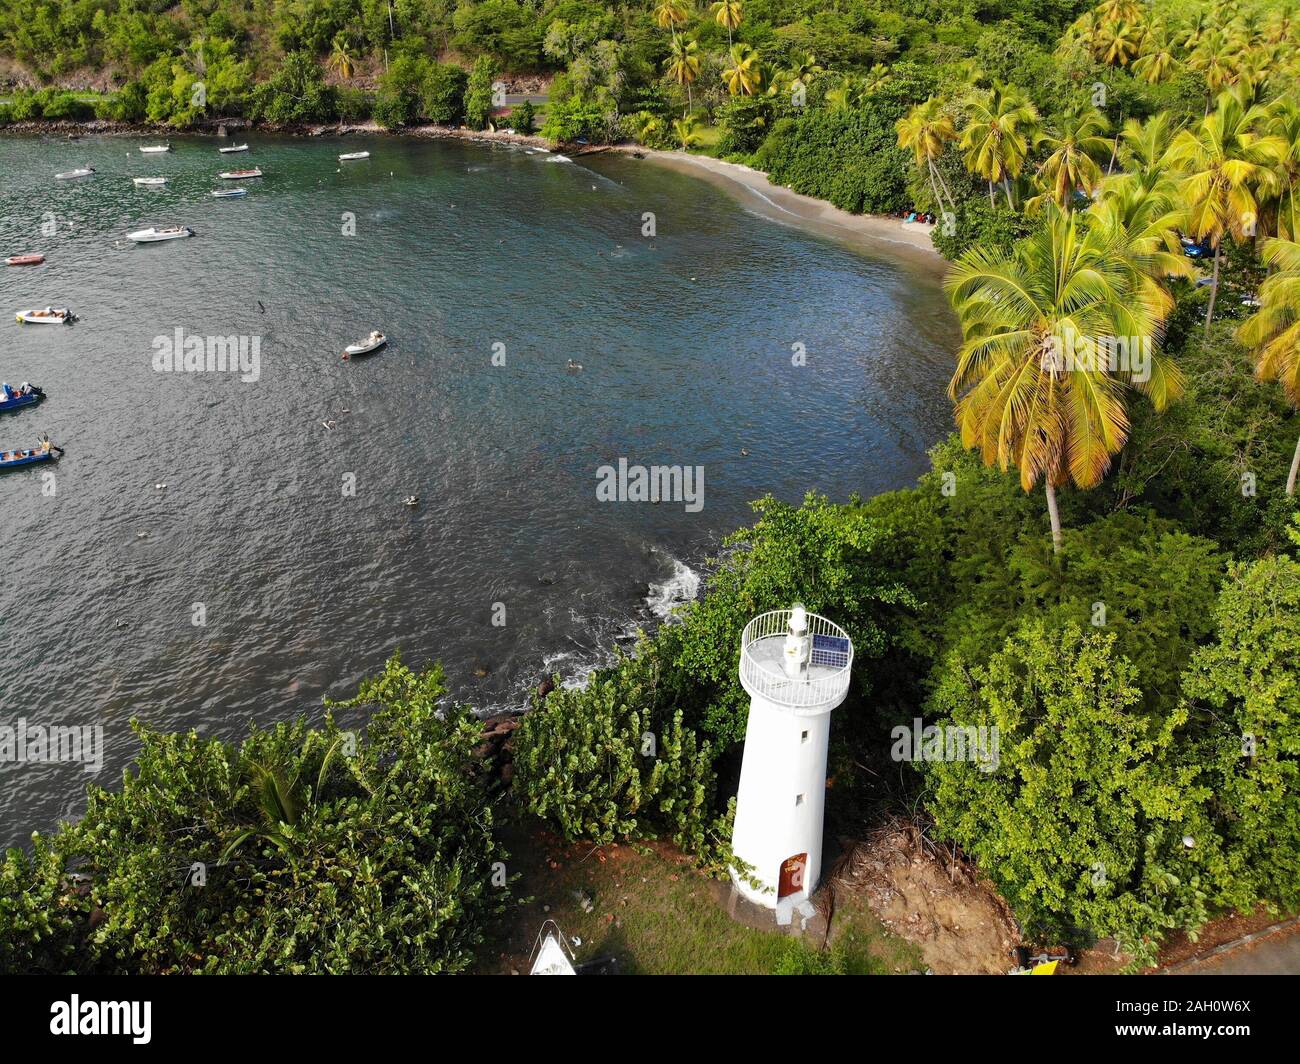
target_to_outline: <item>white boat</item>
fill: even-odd
[[[345,347],[344,356],[346,358],[370,353],[384,346],[387,342],[386,335],[376,330],[371,333],[367,338],[357,343]]]
[[[139,146],[139,152],[146,154],[156,154],[165,153],[170,151],[170,144],[156,146]]]
[[[136,243],[157,242],[190,237],[194,234],[189,228],[181,226],[172,226],[170,227],[158,228],[152,227],[129,233],[126,238]]]
[[[222,198],[226,198],[241,197],[247,195],[247,189],[241,188],[236,188],[232,189],[227,189],[211,190],[211,197]]]
[[[242,170],[221,172],[219,178],[230,180],[239,180],[253,178],[263,177],[261,169],[256,168]]]
[[[60,180],[65,180],[86,177],[92,175],[97,171],[92,167],[86,167],[55,174],[55,179]]]
[[[241,144],[225,147],[219,147],[218,150],[221,153],[238,153],[248,151],[248,144]]]
[[[165,185],[167,180],[165,177],[137,177],[132,179],[135,185],[142,186],[156,187]]]
[[[42,309],[19,310],[16,314],[16,320],[20,323],[45,324],[66,324],[74,320],[75,316],[68,308],[61,308],[47,307]]]
[[[575,960],[572,946],[553,919],[548,919],[543,922],[533,948],[529,975],[576,975]]]
[[[368,159],[371,154],[367,151],[341,154],[338,157],[339,161],[347,161]]]

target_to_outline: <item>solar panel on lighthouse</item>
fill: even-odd
[[[849,663],[850,641],[846,638],[827,635],[814,635],[810,664],[837,668],[841,668]]]

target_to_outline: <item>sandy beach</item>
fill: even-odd
[[[778,223],[794,225],[870,252],[886,253],[932,271],[940,276],[946,271],[947,261],[934,249],[927,226],[907,225],[897,218],[854,214],[840,209],[829,203],[771,183],[765,173],[750,167],[710,157],[679,152],[650,150],[628,145],[613,149],[627,153],[640,152],[649,161],[698,176],[730,191],[752,209]]]

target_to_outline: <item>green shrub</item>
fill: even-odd
[[[1185,710],[1154,718],[1142,712],[1135,668],[1115,651],[1115,635],[1084,634],[1075,624],[1054,632],[1042,621],[1029,621],[983,666],[954,657],[947,663],[934,702],[934,725],[997,728],[997,755],[992,772],[972,761],[927,760],[921,764],[930,784],[927,803],[940,837],[960,844],[995,882],[1032,938],[1055,941],[1113,935],[1141,964],[1153,963],[1159,939],[1172,929],[1195,930],[1208,918],[1211,892],[1228,876],[1222,850],[1204,809],[1213,792],[1200,767],[1180,757],[1187,717]]]
[[[712,844],[712,802],[715,786],[711,746],[683,724],[683,713],[668,702],[660,683],[661,665],[651,646],[643,644],[633,656],[621,656],[616,664],[593,674],[586,688],[557,688],[548,695],[543,705],[525,715],[514,739],[515,791],[526,810],[552,822],[565,839],[599,843],[670,835],[687,853],[704,854]]]

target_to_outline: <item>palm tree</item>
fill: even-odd
[[[1203,32],[1195,49],[1187,56],[1186,63],[1190,69],[1202,75],[1208,91],[1206,109],[1208,115],[1210,103],[1219,93],[1236,79],[1238,71],[1237,45],[1221,31],[1216,29]]]
[[[1136,179],[1143,188],[1152,189],[1163,183],[1168,184],[1173,167],[1170,152],[1175,132],[1169,113],[1162,111],[1154,115],[1144,123],[1132,118],[1126,122],[1117,141],[1117,153],[1127,175]]]
[[[989,184],[990,204],[994,201],[993,184],[998,181],[1002,184],[1009,206],[1015,209],[1009,180],[1018,176],[1024,164],[1038,118],[1036,110],[1018,91],[996,83],[991,90],[975,94],[968,104],[969,120],[960,142],[968,170],[985,178]]]
[[[667,65],[667,72],[674,81],[686,88],[688,96],[688,105],[684,114],[689,113],[693,106],[691,87],[700,74],[701,62],[698,52],[698,43],[694,40],[684,40],[674,35],[671,44],[671,50]]]
[[[948,144],[956,140],[956,129],[952,117],[945,112],[942,102],[935,97],[931,97],[923,103],[916,105],[896,123],[899,148],[912,151],[917,167],[926,167],[937,206],[942,210],[943,202],[940,192],[940,185],[948,195],[949,209],[955,214],[956,209],[951,194],[938,171],[935,161],[942,156]]]
[[[1138,57],[1132,62],[1132,72],[1151,85],[1166,81],[1177,71],[1179,64],[1175,54],[1174,46],[1166,29],[1159,25],[1151,25],[1142,39]]]
[[[728,49],[732,47],[733,41],[732,32],[741,25],[743,18],[742,3],[738,0],[718,0],[711,8],[715,21],[726,29],[728,34]]]
[[[723,70],[722,76],[730,95],[754,95],[762,81],[760,55],[751,47],[744,44],[733,46],[730,52],[731,66]]]
[[[792,55],[789,66],[785,72],[788,83],[792,89],[796,86],[800,86],[806,89],[817,76],[824,72],[824,68],[818,64],[816,57],[812,52],[801,55]]]
[[[826,106],[833,111],[843,111],[860,105],[866,97],[868,91],[862,78],[852,75],[844,75],[836,86],[826,91],[825,96]]]
[[[675,119],[672,124],[673,130],[676,138],[683,150],[688,150],[700,142],[701,137],[697,130],[698,116],[692,113],[688,113],[681,119]]]
[[[1166,174],[1153,184],[1141,173],[1116,175],[1106,180],[1095,203],[1088,210],[1092,228],[1098,237],[1108,239],[1112,254],[1125,264],[1135,305],[1151,322],[1163,322],[1174,309],[1174,298],[1166,286],[1169,277],[1192,278],[1197,270],[1183,252],[1178,234],[1185,218],[1174,180]]]
[[[262,825],[241,829],[225,845],[218,862],[225,865],[249,840],[260,839],[274,846],[292,865],[296,864],[298,856],[292,829],[299,824],[305,812],[320,801],[334,760],[343,748],[346,735],[338,734],[326,747],[317,768],[315,786],[303,793],[300,787],[300,774],[306,766],[312,738],[308,739],[301,752],[297,771],[289,777],[280,766],[269,765],[251,758],[245,759],[245,769],[253,783]]]
[[[868,71],[864,81],[864,93],[869,94],[877,92],[892,78],[888,67],[881,63],[875,63]]]
[[[1158,410],[1178,395],[1178,375],[1166,367],[1157,388],[1094,357],[1063,357],[1077,352],[1078,344],[1125,336],[1153,342],[1160,337],[1160,323],[1149,318],[1132,288],[1130,265],[1113,249],[1113,237],[1104,227],[1088,228],[1085,214],[1067,212],[1049,203],[1045,223],[1035,235],[1019,243],[1009,257],[976,246],[959,259],[944,285],[963,328],[963,341],[949,389],[965,446],[979,446],[985,464],[1019,468],[1022,488],[1030,492],[1041,478],[1047,501],[1054,551],[1060,552],[1061,533],[1055,488],[1071,480],[1081,489],[1097,485],[1126,440],[1129,426],[1125,402],[1127,386],[1148,390]]]
[[[1281,145],[1281,155],[1275,168],[1275,191],[1268,204],[1271,232],[1287,240],[1300,240],[1300,165],[1300,105],[1295,100],[1279,99],[1274,106],[1267,127],[1268,132],[1277,137]]]
[[[1042,140],[1053,149],[1038,169],[1038,180],[1060,207],[1069,210],[1076,190],[1081,189],[1091,196],[1103,180],[1101,168],[1094,157],[1114,150],[1114,141],[1102,135],[1109,129],[1109,122],[1096,108],[1063,116],[1057,132],[1046,132]]]
[[[1240,241],[1254,236],[1258,217],[1256,188],[1272,189],[1276,179],[1269,166],[1279,162],[1285,149],[1279,138],[1255,132],[1268,116],[1260,105],[1244,107],[1240,95],[1227,92],[1220,97],[1218,107],[1193,130],[1183,130],[1173,141],[1169,158],[1185,173],[1180,190],[1187,207],[1187,229],[1196,240],[1209,240],[1214,250],[1213,277],[1205,321],[1206,332],[1210,327],[1217,295],[1222,239],[1226,233]]]
[[[334,35],[332,42],[332,51],[329,60],[329,65],[334,68],[343,79],[350,80],[355,74],[355,61],[350,51],[350,43],[346,34],[341,31]]]
[[[689,17],[685,3],[681,0],[659,0],[651,13],[658,28],[669,28],[675,37],[678,27],[685,24]]]
[[[1094,43],[1094,53],[1099,60],[1111,66],[1127,66],[1140,52],[1141,42],[1145,32],[1143,27],[1133,22],[1123,21],[1103,24],[1096,36]]]
[[[1140,21],[1142,16],[1141,5],[1135,0],[1104,0],[1093,9],[1096,19],[1104,23],[1132,23]]]
[[[1280,383],[1287,398],[1294,405],[1300,408],[1300,243],[1272,237],[1262,243],[1262,257],[1267,264],[1277,270],[1264,281],[1259,293],[1260,307],[1238,330],[1239,339],[1255,353],[1257,375],[1263,380],[1275,380]],[[1300,440],[1298,440],[1286,485],[1286,495],[1294,496],[1300,467]]]

